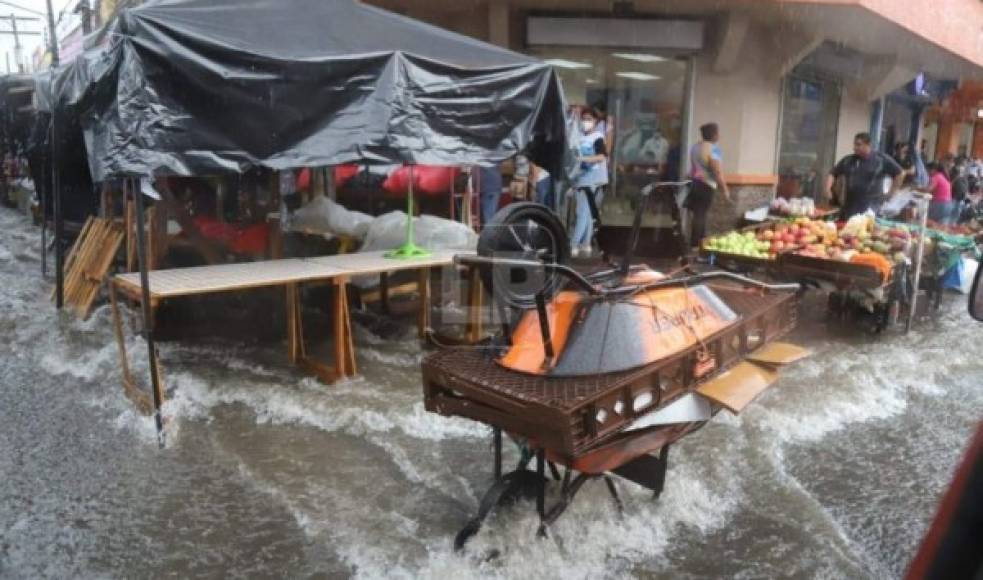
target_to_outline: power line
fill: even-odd
[[[0,4],[6,5],[17,9],[37,15],[42,16],[47,15],[43,12],[39,11],[16,4],[7,0],[0,0]]]

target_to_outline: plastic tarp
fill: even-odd
[[[351,0],[157,0],[122,13],[107,54],[83,67],[55,92],[84,104],[84,121],[92,171],[97,182],[109,176],[186,175],[244,171],[249,165],[281,169],[355,162],[441,165],[494,164],[525,150],[534,161],[547,168],[560,167],[564,146],[564,104],[559,81],[547,63]]]

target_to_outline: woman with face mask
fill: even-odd
[[[595,201],[599,190],[608,184],[607,151],[604,134],[597,126],[598,116],[592,109],[585,107],[581,112],[581,134],[579,148],[580,172],[576,179],[576,221],[571,239],[572,253],[574,257],[582,256],[589,257],[591,253],[591,239],[593,231],[593,220],[599,219]]]

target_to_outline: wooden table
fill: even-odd
[[[352,276],[377,275],[384,277],[400,271],[415,270],[419,272],[418,285],[421,302],[417,323],[420,337],[425,338],[430,327],[431,285],[431,269],[453,265],[453,256],[462,252],[439,249],[427,257],[407,260],[387,259],[382,251],[307,258],[297,258],[152,271],[148,273],[151,312],[155,311],[163,300],[189,296],[280,286],[284,286],[286,291],[288,352],[291,362],[329,383],[357,374],[346,285]],[[326,365],[308,357],[303,332],[300,284],[312,282],[328,282],[334,286],[332,305],[334,346],[333,365]],[[139,272],[115,275],[108,286],[115,332],[120,354],[124,391],[144,411],[152,409],[150,394],[137,388],[129,369],[122,322],[117,297],[119,293],[136,302],[141,302],[142,298]],[[476,340],[480,334],[480,283],[475,272],[469,272],[468,300],[472,306],[467,332],[469,340]],[[158,375],[158,385],[164,385],[159,364],[152,372]]]

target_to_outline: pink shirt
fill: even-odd
[[[939,202],[947,202],[952,201],[951,185],[948,179],[940,172],[937,172],[931,176],[929,183],[929,188],[933,195],[932,201]]]

